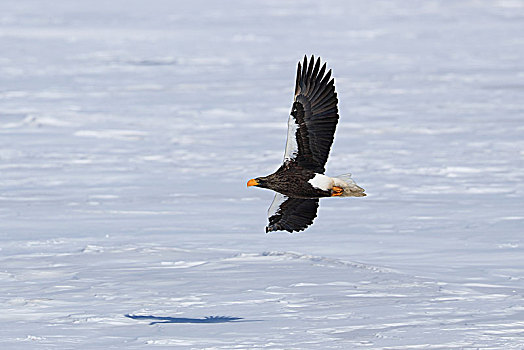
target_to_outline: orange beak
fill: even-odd
[[[252,179],[247,182],[247,187],[259,185],[259,182],[254,179]]]

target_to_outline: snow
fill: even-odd
[[[520,1],[306,1],[222,2],[122,1],[5,0],[0,3],[0,169],[0,347],[7,349],[140,349],[145,348],[200,349],[524,349],[524,184],[524,39],[524,4]],[[327,170],[331,174],[350,172],[367,193],[367,198],[323,199],[315,223],[306,232],[264,234],[271,191],[245,188],[246,180],[273,172],[282,161],[296,65],[305,53],[320,55],[333,70],[340,101],[341,117]]]

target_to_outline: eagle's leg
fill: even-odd
[[[343,188],[337,186],[333,186],[331,190],[331,196],[340,196],[342,195],[344,191]]]

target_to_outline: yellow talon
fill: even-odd
[[[333,186],[331,190],[332,190],[332,192],[331,196],[340,196],[342,195],[344,191],[343,188],[335,186]]]

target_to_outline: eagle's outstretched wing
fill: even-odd
[[[277,193],[268,211],[269,224],[266,228],[266,233],[273,231],[284,230],[290,232],[303,230],[313,223],[313,221],[317,214],[319,199],[310,199],[290,198],[279,193]]]
[[[315,61],[313,55],[308,63],[306,55],[302,64],[298,63],[294,100],[291,113],[288,122],[288,133],[284,161],[295,161],[301,166],[319,173],[324,173],[324,167],[329,155],[339,117],[337,103],[338,105],[337,93],[335,92],[334,81],[331,77],[331,69],[326,73],[326,63],[320,69],[320,57]]]

